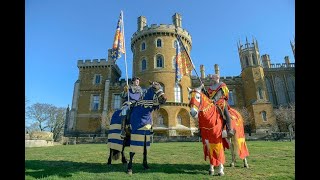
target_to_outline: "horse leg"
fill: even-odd
[[[230,148],[232,159],[231,164],[230,162],[230,167],[234,167],[235,165],[235,148],[234,143],[235,143],[232,139],[231,137],[230,140],[231,144],[230,142]]]
[[[150,169],[149,168],[149,167],[147,163],[147,156],[146,141],[146,136],[145,134],[144,141],[144,145],[143,160],[143,164],[144,170]]]
[[[127,139],[127,137],[125,137],[123,141],[122,149],[121,154],[122,158],[122,162],[123,164],[127,164],[127,161],[125,157],[124,150]]]
[[[219,166],[217,175],[219,176],[223,176],[224,174],[224,167],[222,163],[218,166],[218,168]]]
[[[110,165],[111,165],[112,160],[111,156],[112,158],[112,151],[113,151],[110,147],[110,151],[108,160],[107,164]]]
[[[127,171],[128,174],[131,175],[132,175],[132,161],[135,154],[134,152],[130,152],[130,160],[128,164]]]
[[[209,144],[209,140],[207,139],[205,139],[205,144],[209,158],[210,160],[211,158],[210,157]],[[210,162],[209,175],[212,176],[214,175],[214,164],[213,166],[212,162]]]
[[[209,173],[210,176],[213,176],[214,174],[214,165],[210,164]]]
[[[245,158],[243,159],[244,165],[245,168],[249,168],[249,166],[247,162],[247,159]]]

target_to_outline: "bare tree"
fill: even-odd
[[[253,119],[249,112],[247,108],[243,106],[242,108],[235,108],[241,115],[243,119],[244,123],[245,131],[250,134],[248,135],[251,136],[252,126],[251,128],[251,123]]]
[[[47,121],[49,121],[51,114],[52,109],[54,106],[50,104],[42,103],[37,103],[35,104],[34,104],[29,107],[27,107],[27,117],[37,123],[39,130],[40,131],[44,131],[48,129]]]
[[[291,104],[288,105],[290,106],[285,107],[281,106],[277,109],[274,110],[274,111],[279,129],[282,130],[289,132],[290,140],[291,142],[293,134],[293,130],[295,126],[295,103]]]
[[[27,108],[26,115],[28,118],[32,120],[32,122],[30,126],[26,128],[29,132],[32,131],[49,131],[53,133],[53,137],[56,142],[59,139],[63,132],[64,123],[66,114],[65,109],[67,108],[59,108],[51,104],[41,103],[36,103]]]

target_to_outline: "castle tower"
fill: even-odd
[[[284,59],[286,64],[289,65],[290,63],[290,61],[289,56],[285,56]]]
[[[94,60],[87,59],[84,61],[79,59],[77,65],[79,70],[79,74],[78,79],[75,83],[74,88],[73,97],[68,124],[68,134],[72,136],[72,134],[85,135],[89,135],[98,134],[104,136],[105,132],[106,124],[105,119],[109,104],[110,83],[117,83],[121,75],[121,71],[112,59],[111,56],[111,48],[108,51],[108,61],[105,59],[92,59]]]
[[[242,70],[246,68],[246,67],[255,66],[260,66],[260,58],[258,44],[257,40],[253,39],[253,41],[251,44],[249,43],[247,38],[246,37],[246,42],[244,46],[244,48],[240,41],[238,45],[238,51],[239,53]]]
[[[202,80],[203,79],[205,78],[205,69],[204,65],[200,65],[200,71]]]
[[[216,64],[214,65],[215,73],[216,74],[220,75],[220,72],[218,64]]]
[[[241,76],[243,83],[243,87],[245,102],[246,107],[249,109],[253,118],[253,122],[250,123],[253,130],[264,132],[269,131],[268,124],[271,124],[275,122],[275,119],[273,115],[273,108],[272,104],[268,101],[267,92],[263,68],[260,63],[259,56],[259,52],[257,40],[253,40],[253,43],[249,44],[246,37],[246,42],[244,47],[239,42],[238,47],[238,51],[242,69]],[[263,57],[263,65],[266,67],[270,67],[270,60],[268,54]]]
[[[271,63],[270,58],[271,57],[267,54],[263,54],[265,55],[262,55],[262,62],[263,68],[270,68]]]
[[[138,18],[138,31],[142,31],[143,29],[147,24],[147,22],[146,17],[142,16],[141,16],[139,17]]]
[[[148,87],[148,80],[159,82],[163,87],[167,97],[167,103],[161,106],[160,113],[161,119],[158,124],[158,117],[154,117],[155,133],[157,130],[157,126],[162,126],[166,129],[170,136],[178,135],[178,127],[181,125],[189,130],[194,126],[192,121],[194,120],[189,116],[188,101],[188,94],[187,87],[191,87],[191,80],[190,76],[183,76],[179,85],[176,85],[175,80],[175,67],[176,45],[177,41],[176,32],[176,28],[188,53],[190,54],[192,47],[191,35],[186,30],[181,28],[182,22],[181,14],[175,13],[172,17],[172,24],[153,24],[149,25],[141,23],[143,18],[143,22],[147,22],[146,18],[138,17],[138,31],[133,34],[131,40],[131,49],[133,53],[133,76],[137,76],[141,78],[140,83],[141,87],[145,88]],[[140,27],[144,25],[144,29]]]

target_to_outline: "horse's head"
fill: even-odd
[[[188,87],[189,95],[188,97],[189,99],[190,115],[194,118],[198,118],[198,115],[199,111],[203,111],[207,106],[212,105],[211,101],[210,100],[202,91],[203,86],[198,87],[193,89],[192,89]]]
[[[154,95],[153,94],[153,99],[154,101],[159,103],[160,104],[164,104],[166,102],[167,98],[165,96],[165,92],[164,94],[163,89],[161,85],[160,84],[160,83],[153,81],[149,81],[150,85],[150,88],[149,89],[153,91]]]

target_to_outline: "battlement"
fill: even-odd
[[[150,26],[147,25],[143,27],[143,30],[135,32],[132,36],[131,39],[131,47],[138,39],[152,35],[162,34],[166,35],[170,35],[174,36],[176,34],[175,29],[176,27],[172,24],[158,24],[160,25],[155,24],[151,24]],[[186,30],[180,27],[177,27],[178,34],[180,35],[182,39],[186,39],[191,46],[192,42],[192,41],[190,33]]]
[[[269,69],[284,68],[295,68],[295,63],[287,63],[289,64],[285,63],[277,63],[273,64],[270,64],[270,68],[266,68],[264,69]]]
[[[106,59],[93,59],[92,61],[89,59],[85,59],[87,60],[78,60],[77,65],[78,68],[85,68],[102,67],[109,67],[113,66],[120,75],[121,73],[121,71],[117,64],[116,66],[115,61],[111,60],[107,61]]]

